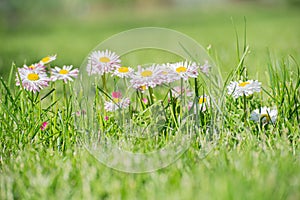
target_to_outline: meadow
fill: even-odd
[[[250,7],[174,9],[167,11],[162,9],[141,11],[137,10],[123,9],[99,15],[93,12],[87,16],[69,18],[59,15],[50,19],[43,15],[35,19],[24,19],[15,27],[1,26],[0,70],[2,77],[0,85],[0,114],[0,199],[197,199],[300,199],[300,163],[299,156],[300,128],[299,124],[300,116],[299,102],[300,84],[300,16],[298,8],[284,7],[264,7],[250,6]],[[49,88],[38,94],[21,89],[15,82],[17,69],[22,67],[24,62],[29,65],[48,55],[58,54],[52,66],[72,65],[78,69],[90,51],[99,43],[112,35],[129,29],[148,26],[155,26],[173,29],[188,35],[204,46],[220,71],[224,85],[219,88],[223,100],[221,119],[218,124],[218,131],[213,138],[206,139],[205,133],[197,132],[186,152],[177,160],[169,166],[149,173],[128,173],[112,169],[100,163],[85,147],[82,141],[83,135],[74,126],[76,107],[72,82],[64,85],[63,82],[49,85]],[[229,81],[238,81],[242,79],[244,84],[249,80],[257,80],[262,83],[261,92],[248,96],[244,95],[236,99],[228,92]],[[250,119],[250,112],[264,106],[275,108],[277,112],[275,121],[268,113],[256,122]],[[202,116],[212,116],[218,112],[212,107]],[[50,124],[43,130],[41,126],[45,120]],[[205,127],[207,121],[198,122]],[[248,44],[250,51],[243,51]],[[245,18],[247,22],[245,38]],[[150,59],[143,54],[145,60]]]

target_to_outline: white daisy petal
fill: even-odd
[[[210,71],[211,66],[208,64],[208,61],[205,61],[205,64],[199,67],[201,72],[208,76]]]
[[[104,108],[106,111],[113,112],[119,109],[123,109],[126,108],[130,105],[130,101],[129,98],[122,98],[121,93],[119,92],[113,92],[112,95],[112,99],[113,100],[104,102]]]
[[[162,83],[163,80],[162,79],[161,75],[162,71],[161,70],[156,64],[153,64],[153,65],[149,67],[144,69],[140,66],[138,66],[138,71],[132,74],[131,77],[130,83],[131,83],[133,88],[138,89],[144,88],[143,89],[143,90],[148,88],[149,87],[153,88]]]
[[[45,73],[46,71],[46,66],[44,64],[40,63],[37,63],[33,64],[29,66],[28,66],[24,64],[23,68],[27,70],[32,70],[30,71],[38,73],[42,72]]]
[[[202,97],[201,95],[196,103],[198,104],[196,106],[193,102],[189,102],[189,108],[190,110],[193,106],[194,108],[194,113],[198,112],[197,111],[197,107],[199,111],[204,112],[210,107],[210,97],[206,95],[202,95]]]
[[[228,94],[232,95],[235,99],[243,95],[248,96],[254,93],[255,92],[260,92],[261,90],[261,83],[256,80],[249,80],[247,81],[238,81],[240,82],[233,81],[227,86],[228,92]]]
[[[169,65],[170,69],[177,75],[174,78],[177,80],[182,78],[182,79],[186,80],[191,77],[194,78],[196,78],[198,75],[198,68],[199,68],[195,62],[190,63],[192,62],[184,61],[186,62],[179,62],[172,64]]]
[[[112,76],[117,76],[121,78],[130,78],[134,71],[131,67],[127,67],[123,66],[121,67],[117,67],[117,69],[113,72]]]
[[[37,71],[32,70],[27,68],[18,68],[18,72],[19,74],[20,75],[16,74],[16,85],[19,86],[21,85],[21,81],[22,82],[22,86],[28,91],[35,92],[33,93],[38,92],[42,89],[48,86],[48,84],[50,80],[45,72]]]
[[[192,97],[194,93],[189,89],[187,88],[182,88],[179,86],[174,86],[176,87],[172,88],[172,97],[177,98],[181,96],[181,95],[185,95],[187,97]]]
[[[53,69],[51,69],[51,78],[50,76],[51,81],[62,80],[66,83],[69,81],[73,81],[72,77],[73,78],[77,78],[79,71],[80,70],[76,69],[72,70],[73,66],[72,65],[68,66],[64,65],[63,68],[56,67]]]
[[[40,64],[44,65],[49,63],[55,60],[56,60],[56,55],[52,55],[54,56],[47,56],[43,58],[40,60]]]
[[[92,52],[88,59],[88,62],[86,70],[87,70],[89,76],[90,75],[96,74],[103,75],[104,73],[108,73],[113,71],[117,68],[120,67],[120,63],[121,61],[116,53],[107,50],[105,51],[96,51]]]
[[[277,119],[277,115],[278,113],[277,109],[273,109],[266,107],[262,107],[262,108],[254,110],[251,114],[250,116],[250,120],[257,122],[261,122],[260,121],[264,124],[271,123],[269,122],[275,123]]]
[[[164,83],[168,84],[173,82],[177,80],[178,80],[177,75],[170,67],[170,65],[168,62],[167,64],[163,64],[159,66],[158,66],[161,71],[161,82]]]

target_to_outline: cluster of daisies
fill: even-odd
[[[191,77],[194,78],[198,77],[198,72],[199,70],[208,75],[209,66],[207,62],[202,66],[197,65],[195,62],[187,62],[189,61],[182,62],[162,64],[152,64],[151,66],[144,68],[140,66],[137,67],[137,71],[130,67],[122,66],[121,61],[119,57],[116,53],[115,53],[108,50],[104,51],[96,51],[92,52],[88,59],[87,70],[88,75],[103,75],[110,72],[112,76],[116,76],[122,78],[130,78],[131,87],[139,90],[143,92],[149,88],[149,87],[153,88],[159,85],[166,83],[170,83],[176,81],[180,79],[186,80]]]
[[[191,78],[197,78],[199,74],[199,71],[207,75],[210,67],[206,61],[201,67],[196,62],[190,62],[186,61],[174,63],[160,64],[152,64],[151,66],[145,67],[137,66],[136,72],[133,68],[121,65],[121,61],[118,55],[114,52],[107,50],[104,51],[95,51],[90,54],[86,68],[88,75],[99,75],[101,76],[108,73],[116,77],[129,79],[130,85],[133,88],[143,93],[150,88],[154,88],[163,84],[169,84],[173,82],[177,81],[181,79],[185,81]],[[130,102],[128,98],[122,98],[121,93],[113,92],[112,95],[112,100],[105,102],[105,109],[108,111],[114,111],[120,108],[125,108],[129,106]],[[174,95],[183,93],[176,90],[179,88],[174,88]],[[143,99],[143,103],[147,102],[147,99]],[[202,99],[206,99],[204,96]]]
[[[55,60],[56,60],[56,55],[52,55],[54,56],[49,56],[45,57],[38,62],[29,66],[25,64],[22,68],[18,68],[16,75],[16,85],[18,86],[22,86],[25,90],[30,91],[34,93],[39,92],[46,87],[48,87],[50,82],[54,82],[58,80],[63,80],[65,84],[69,81],[73,81],[73,78],[77,78],[79,71],[78,69],[73,69],[72,71],[73,66],[71,65],[64,65],[62,68],[58,67],[50,68],[50,63]]]
[[[151,88],[164,84],[168,84],[180,80],[186,81],[190,78],[197,78],[201,72],[209,77],[210,66],[207,61],[201,66],[194,62],[185,61],[173,63],[159,64],[153,64],[147,67],[138,66],[136,71],[132,67],[122,66],[120,58],[115,52],[106,51],[95,51],[90,54],[86,68],[88,75],[103,75],[108,73],[112,76],[129,79],[130,86],[142,93]],[[72,65],[64,65],[62,68],[58,67],[51,68],[50,63],[56,59],[56,55],[45,57],[38,62],[29,66],[25,65],[17,70],[16,77],[16,85],[21,86],[26,90],[34,93],[38,92],[44,88],[49,86],[49,83],[61,80],[65,83],[78,77],[79,69],[73,69]],[[261,83],[256,80],[250,80],[246,81],[232,81],[227,87],[229,96],[230,95],[235,99],[245,96],[248,96],[261,91]],[[130,104],[130,99],[122,96],[121,92],[116,91],[112,92],[110,101],[104,102],[104,110],[112,112],[122,108],[127,108]],[[261,122],[265,124],[270,123],[275,123],[277,116],[277,110],[265,107],[252,111],[250,120]],[[189,110],[193,110],[195,113],[199,111],[204,112],[210,107],[210,97],[205,94],[197,98],[197,102],[189,102],[188,105]],[[171,89],[172,97],[177,99],[184,95],[187,97],[195,96],[193,92],[187,88],[177,87]],[[142,102],[148,104],[148,99],[143,97]]]
[[[194,62],[183,61],[181,62],[161,64],[152,64],[151,66],[145,67],[137,66],[137,70],[126,66],[122,66],[120,58],[116,53],[108,50],[103,51],[95,51],[90,54],[86,68],[88,75],[99,75],[101,76],[108,73],[112,76],[129,79],[131,87],[143,93],[145,91],[150,88],[154,88],[159,85],[172,83],[181,79],[185,81],[191,78],[197,78],[200,72],[208,76],[209,76],[210,67],[207,61],[201,66]],[[256,80],[232,82],[227,87],[229,95],[236,99],[243,96],[248,96],[261,91],[261,83]],[[275,123],[277,116],[277,110],[265,107],[252,111],[250,119],[252,120],[261,122],[266,124],[269,123]],[[121,92],[113,92],[111,101],[106,101],[104,107],[106,111],[115,111],[121,108],[127,108],[130,104],[130,99],[122,96]],[[197,98],[197,105],[193,102],[189,102],[188,105],[189,109],[193,109],[195,113],[200,109],[201,112],[205,112],[210,105],[210,99],[208,95],[203,95]],[[195,95],[187,88],[175,87],[172,90],[172,96],[176,98],[180,97],[183,94],[188,97]],[[147,103],[149,101],[145,98],[142,98],[143,103]]]
[[[236,81],[232,81],[227,87],[228,91],[228,94],[234,96],[232,97],[236,99],[243,96],[247,96],[251,95],[256,92],[260,92],[261,90],[261,83],[256,80],[241,81],[241,80],[237,82]],[[250,119],[257,122],[261,122],[262,124],[266,124],[270,123],[274,124],[276,122],[277,116],[277,109],[272,109],[267,107],[263,107],[259,109],[255,109],[251,114]]]

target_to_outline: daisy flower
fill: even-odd
[[[72,77],[73,78],[76,78],[78,76],[79,70],[77,69],[73,69],[72,71],[73,66],[72,65],[68,66],[64,65],[63,68],[56,67],[53,69],[51,69],[52,74],[50,79],[52,80],[50,81],[63,80],[66,84],[67,82],[68,81],[73,81]]]
[[[210,69],[211,67],[208,63],[208,61],[205,61],[205,64],[199,67],[201,72],[208,76],[209,74]]]
[[[203,96],[200,96],[197,103],[198,103],[198,107],[201,111],[202,112],[206,111],[208,107],[209,109],[210,105],[210,100],[209,96],[205,95],[201,95]]]
[[[23,68],[27,70],[32,70],[30,71],[38,73],[42,72],[44,73],[46,72],[46,68],[45,70],[46,66],[44,64],[40,63],[36,63],[34,64],[33,64],[29,66],[28,67],[25,63],[23,66]]]
[[[147,86],[143,85],[139,86],[141,87],[135,88],[142,93],[143,93],[149,88]]]
[[[208,108],[210,107],[210,100],[209,96],[205,95],[201,95],[203,96],[200,96],[197,102],[198,105],[197,106],[192,102],[189,103],[189,109],[191,109],[194,105],[194,113],[198,112],[197,111],[197,107],[201,112],[205,112],[207,109]]]
[[[177,75],[174,71],[170,69],[169,65],[171,64],[167,63],[168,64],[164,64],[158,67],[161,69],[161,75],[162,83],[169,83],[173,82],[177,80]]]
[[[191,62],[186,61],[184,62],[179,62],[172,64],[169,65],[170,68],[174,73],[175,71],[176,77],[173,77],[177,80],[181,78],[184,78],[182,79],[186,80],[190,77],[196,78],[198,75],[198,68],[199,68],[195,62],[191,63]]]
[[[87,69],[88,75],[96,74],[103,75],[104,73],[108,73],[113,71],[118,67],[120,67],[120,63],[121,61],[116,53],[115,53],[108,50],[104,51],[96,51],[92,52],[88,59]]]
[[[133,88],[137,89],[141,89],[145,90],[149,87],[153,88],[162,83],[161,72],[161,71],[158,66],[159,65],[154,64],[153,65],[145,69],[144,69],[140,66],[138,66],[138,71],[132,74],[130,82],[131,83]]]
[[[50,81],[46,73],[42,72],[39,72],[24,68],[18,68],[19,77],[17,73],[16,78],[16,84],[17,86],[21,85],[20,83],[21,81],[24,88],[25,89],[29,91],[35,92],[39,92],[42,89],[48,86],[49,81]],[[18,79],[20,78],[21,80]]]
[[[177,98],[181,96],[182,95],[187,95],[185,96],[189,97],[193,96],[193,93],[190,89],[186,88],[181,88],[180,86],[176,86],[170,90],[172,90],[172,96],[175,98]]]
[[[270,121],[274,124],[276,121],[277,117],[277,113],[278,113],[277,109],[271,109],[266,107],[262,107],[262,108],[254,110],[251,114],[250,116],[250,120],[252,120],[256,122],[260,122],[260,121],[264,124],[266,124],[270,122]]]
[[[105,101],[104,104],[104,108],[106,111],[110,111],[111,112],[115,111],[119,109],[126,108],[129,106],[130,102],[129,98],[122,98],[122,96],[121,92],[112,92],[112,100],[110,101]]]
[[[40,60],[40,64],[44,65],[49,63],[55,60],[56,60],[56,55],[52,55],[54,56],[47,56],[43,58]]]
[[[232,95],[235,99],[239,97],[244,95],[248,96],[254,93],[255,92],[260,92],[261,90],[261,83],[256,80],[250,80],[243,82],[244,81],[235,82],[237,81],[232,81],[228,87],[227,85],[228,93],[228,94]]]
[[[113,72],[112,76],[117,76],[121,78],[129,78],[132,74],[135,71],[130,67],[123,66],[121,67],[117,67],[117,69]]]

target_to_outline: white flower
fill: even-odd
[[[227,85],[228,93],[228,94],[232,95],[234,98],[238,98],[240,96],[244,96],[242,95],[248,96],[254,93],[255,92],[260,92],[261,90],[261,83],[256,80],[249,80],[247,81],[242,82],[244,81],[235,82],[237,81],[232,81],[228,87]]]
[[[121,78],[127,78],[131,77],[132,73],[133,75],[134,70],[130,67],[127,67],[123,66],[121,67],[117,67],[117,69],[113,72],[112,76],[117,76]]]
[[[23,67],[23,68],[27,70],[32,70],[30,71],[35,72],[37,73],[44,72],[45,74],[46,70],[45,68],[47,67],[43,64],[41,63],[36,63],[34,64],[33,64],[29,66],[28,67],[25,63]]]
[[[18,68],[18,72],[19,74],[20,75],[16,74],[16,84],[17,86],[21,85],[21,81],[22,83],[22,85],[26,90],[34,92],[38,92],[42,89],[48,86],[48,84],[50,80],[47,76],[47,74],[43,72],[35,71],[25,68]]]
[[[116,53],[115,53],[108,50],[104,51],[96,51],[92,52],[88,59],[87,69],[88,75],[96,74],[103,75],[104,73],[108,73],[113,71],[118,67],[120,67],[120,63],[121,61]]]
[[[209,74],[210,69],[211,67],[208,63],[208,61],[205,61],[205,64],[199,67],[201,72],[208,76]]]
[[[142,93],[143,93],[149,88],[147,86],[143,85],[139,86],[141,87],[135,88],[136,89]]]
[[[133,88],[137,89],[141,89],[145,90],[149,87],[153,88],[162,83],[161,71],[158,66],[159,65],[154,64],[153,65],[145,69],[144,69],[140,66],[138,66],[138,71],[132,74],[130,82],[131,83]]]
[[[72,65],[68,66],[64,65],[63,68],[56,67],[53,69],[51,69],[52,74],[51,75],[51,81],[62,80],[66,83],[68,82],[66,81],[73,81],[72,77],[73,78],[76,78],[78,76],[79,70],[77,69],[72,70],[73,66]]]
[[[260,121],[264,124],[269,123],[270,121],[274,124],[276,121],[278,112],[277,109],[273,109],[265,107],[262,107],[262,108],[254,110],[251,114],[250,116],[250,120],[252,120],[256,122],[260,122]]]
[[[189,108],[190,110],[193,106],[194,108],[194,113],[198,112],[197,111],[197,107],[201,112],[205,112],[210,106],[210,100],[209,96],[205,95],[201,95],[203,96],[200,96],[197,102],[196,101],[197,105],[192,102],[189,103]]]
[[[168,62],[167,64],[163,64],[159,66],[159,68],[161,71],[161,77],[162,83],[167,83],[167,84],[175,81],[179,79],[178,78],[177,73],[176,73],[172,70],[170,69],[170,65]]]
[[[55,60],[56,60],[56,55],[52,55],[54,56],[47,56],[43,58],[40,60],[40,64],[44,65],[49,63]]]
[[[112,101],[108,101],[104,102],[104,109],[107,111],[111,112],[115,111],[119,109],[127,108],[130,104],[130,102],[129,98],[122,98],[122,94],[119,92],[112,92]]]
[[[179,86],[175,86],[175,87],[171,89],[172,95],[174,98],[177,98],[181,96],[181,95],[185,96],[184,95],[187,97],[189,97],[193,96],[193,93],[190,89],[186,88],[182,88]]]
[[[196,78],[198,75],[198,68],[199,68],[195,62],[191,63],[191,62],[186,61],[184,62],[179,62],[172,64],[169,65],[170,68],[174,73],[175,71],[176,77],[173,77],[177,80],[181,78],[184,78],[182,79],[186,80],[190,77]]]

